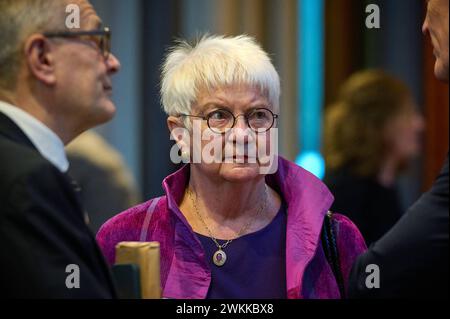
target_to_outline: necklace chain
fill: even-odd
[[[194,207],[194,209],[197,215],[205,228],[209,234],[209,236],[213,241],[219,250],[221,250],[225,248],[235,239],[239,237],[244,234],[244,233],[255,219],[256,219],[265,208],[267,203],[267,187],[265,184],[264,192],[265,196],[264,197],[264,201],[259,210],[255,215],[255,216],[248,221],[240,230],[235,238],[227,240],[224,244],[220,245],[217,240],[214,236],[204,220],[201,215],[195,200],[193,198],[191,189],[188,186],[187,191],[188,195],[190,198]]]

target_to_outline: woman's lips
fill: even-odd
[[[227,157],[225,159],[226,162],[231,162],[236,163],[234,162],[245,163],[256,163],[256,157],[250,157],[246,155],[233,155],[235,156]]]

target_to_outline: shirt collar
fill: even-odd
[[[0,101],[0,111],[11,119],[24,133],[32,142],[42,156],[48,160],[62,172],[67,172],[69,164],[65,151],[63,142],[61,140],[55,133],[42,123],[31,115],[17,107],[5,102]]]

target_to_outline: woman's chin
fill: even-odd
[[[222,164],[221,170],[221,174],[223,178],[229,181],[236,182],[243,182],[250,181],[254,179],[260,175],[259,165],[255,164],[239,164],[234,163],[230,164]]]

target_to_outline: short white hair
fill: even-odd
[[[168,53],[162,68],[161,101],[165,112],[169,115],[177,115],[183,113],[190,114],[192,103],[196,101],[197,95],[201,88],[209,89],[236,84],[245,84],[257,87],[268,94],[268,99],[275,111],[279,110],[280,83],[279,76],[268,55],[252,37],[245,35],[230,37],[204,35],[192,45],[185,41],[179,41]]]

